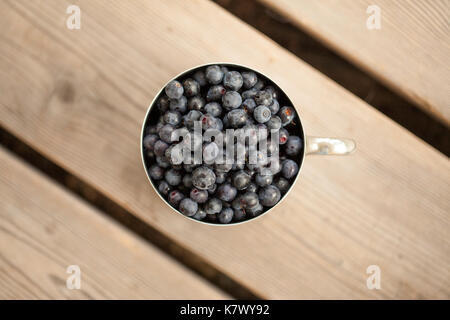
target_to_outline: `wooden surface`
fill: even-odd
[[[0,239],[2,246],[0,257],[0,299],[199,299],[222,299],[228,297],[156,249],[139,239],[133,234],[66,192],[0,148],[0,216],[1,220]],[[69,265],[79,265],[81,272],[81,290],[69,290],[66,286],[66,280],[70,275],[65,272]]]
[[[382,0],[373,1],[367,0],[323,0],[319,1],[299,0],[260,0],[275,9],[290,20],[336,50],[359,66],[366,70],[443,122],[450,126],[450,2],[446,0],[404,0],[400,1]],[[366,28],[366,21],[369,16],[366,12],[368,6],[375,4],[381,8],[381,30],[370,30]]]
[[[1,18],[0,78],[0,124],[58,164],[82,179],[178,243],[194,251],[217,268],[265,298],[450,298],[450,218],[450,165],[448,159],[387,118],[260,34],[209,1],[161,1],[157,5],[144,1],[79,1],[83,17],[81,30],[72,31],[65,28],[65,9],[70,1],[3,1],[0,5]],[[150,187],[140,161],[139,138],[143,117],[153,96],[168,79],[187,68],[209,61],[231,61],[255,67],[270,76],[289,94],[301,116],[307,133],[313,135],[353,137],[357,141],[358,151],[349,157],[310,157],[306,159],[301,178],[282,205],[265,217],[239,226],[222,228],[207,226],[182,218],[167,208]],[[377,264],[382,270],[382,290],[367,290],[366,285],[366,267]]]

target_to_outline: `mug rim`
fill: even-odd
[[[301,119],[300,114],[291,99],[283,89],[274,81],[264,73],[256,69],[243,64],[239,64],[231,62],[210,62],[208,63],[201,64],[185,70],[169,79],[154,96],[147,109],[141,128],[140,142],[141,160],[148,180],[156,193],[165,204],[178,214],[191,221],[197,222],[202,224],[223,227],[229,227],[243,224],[257,219],[265,215],[277,207],[286,199],[298,180],[303,166],[306,153],[306,141],[307,137],[305,133]],[[162,196],[149,175],[145,160],[143,141],[145,135],[145,131],[148,118],[159,97],[167,85],[172,81],[180,78],[184,75],[194,71],[212,65],[216,65],[230,67],[235,67],[248,69],[261,75],[272,82],[274,84],[280,89],[287,98],[296,112],[299,119],[299,124],[301,132],[303,135],[303,146],[300,161],[299,169],[294,180],[287,191],[275,205],[262,213],[250,219],[225,224],[219,223],[213,223],[201,220],[198,220],[185,215],[175,208]]]

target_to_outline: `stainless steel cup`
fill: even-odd
[[[249,70],[255,72],[259,78],[268,82],[277,89],[280,95],[279,101],[281,106],[288,105],[295,108],[295,106],[283,90],[273,81],[262,73],[249,67],[243,65],[232,63],[223,63],[217,62],[197,66],[181,73],[168,81],[155,96],[148,109],[142,125],[140,144],[142,161],[147,177],[155,191],[166,204],[176,212],[184,217],[204,224],[218,226],[233,226],[252,221],[268,213],[277,207],[288,195],[299,178],[304,159],[306,155],[346,155],[352,153],[356,147],[355,143],[352,139],[342,138],[330,138],[306,136],[298,112],[294,120],[296,133],[304,142],[303,152],[299,156],[297,160],[299,167],[298,172],[288,191],[285,193],[277,204],[254,218],[242,221],[225,224],[212,223],[193,219],[185,216],[178,210],[172,207],[160,193],[150,177],[147,170],[148,166],[146,159],[143,145],[143,141],[146,127],[158,116],[158,110],[155,103],[163,92],[165,87],[170,81],[185,78],[194,73],[199,69],[203,69],[210,65],[219,65],[238,70]]]

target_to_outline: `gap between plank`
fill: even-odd
[[[212,266],[209,262],[174,241],[155,228],[151,226],[122,207],[85,182],[51,161],[27,144],[19,139],[0,125],[0,145],[11,151],[14,154],[42,172],[47,176],[58,184],[68,189],[72,192],[121,224],[180,263],[236,299],[249,299],[254,300],[262,298],[248,288]]]
[[[211,0],[219,5],[243,21],[259,31],[280,45],[366,102],[447,156],[450,157],[450,128],[415,105],[388,88],[382,83],[341,56],[292,23],[269,7],[255,0],[249,0],[244,3],[238,0]]]

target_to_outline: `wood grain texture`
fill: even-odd
[[[196,298],[215,299],[228,297],[194,274],[169,258],[161,252],[74,197],[0,148],[0,230],[0,299],[192,299]],[[70,290],[66,288],[66,280],[70,275],[65,272],[69,265],[79,265],[81,272],[81,290]]]
[[[0,92],[0,124],[44,154],[168,236],[208,260],[217,268],[263,297],[296,299],[303,298],[450,298],[449,198],[450,164],[448,159],[384,116],[260,34],[212,3],[200,1],[162,1],[157,4],[144,1],[79,1],[83,16],[81,31],[72,31],[64,28],[66,1],[1,1]],[[306,160],[301,177],[287,199],[273,212],[258,220],[234,227],[220,228],[202,225],[181,217],[166,207],[149,185],[140,161],[139,141],[140,129],[147,107],[154,95],[168,79],[187,68],[210,61],[230,61],[252,66],[273,78],[290,96],[303,119],[306,132],[311,135],[345,136],[354,137],[358,145],[358,151],[350,157],[311,157]],[[382,269],[382,290],[367,290],[366,285],[366,268],[374,263]]]
[[[446,0],[404,0],[400,1],[380,0],[375,1],[365,0],[328,0],[320,1],[298,0],[259,0],[275,9],[290,20],[328,45],[434,116],[445,124],[450,125],[450,25],[449,21],[450,11],[450,2]],[[375,4],[381,8],[381,30],[368,30],[365,22],[369,16],[366,12],[368,6]]]

